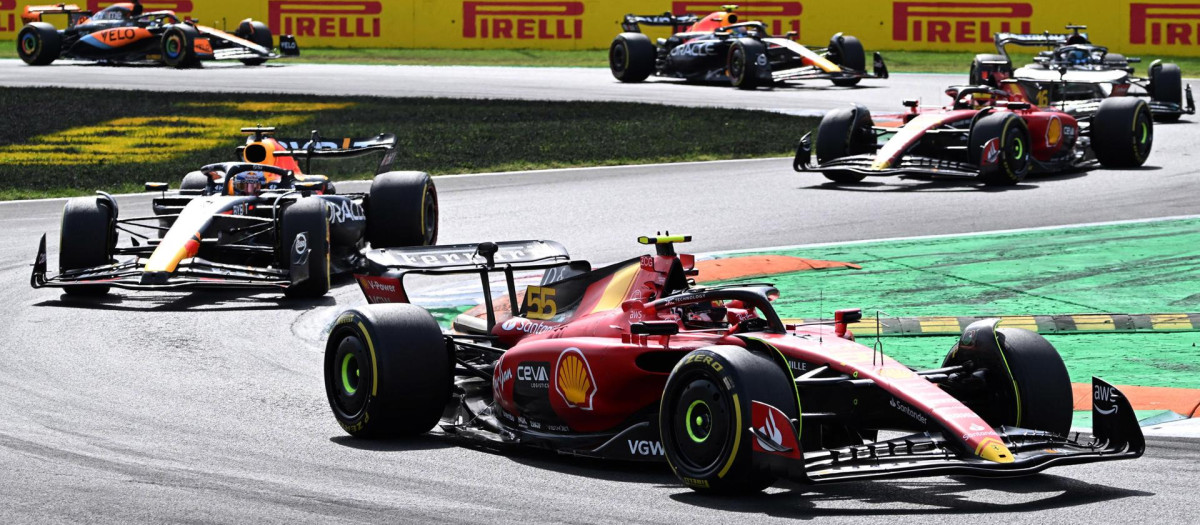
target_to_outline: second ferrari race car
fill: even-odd
[[[269,59],[299,55],[299,49],[292,35],[282,35],[279,39],[280,54],[275,53],[273,34],[264,23],[248,19],[242,20],[233,34],[179,18],[174,12],[168,10],[145,12],[139,0],[129,3],[117,3],[93,13],[71,4],[26,6],[22,19],[26,24],[17,35],[17,49],[19,57],[29,65],[47,65],[60,58],[115,62],[156,62],[175,67],[187,67],[199,64],[203,60],[239,60],[248,65],[260,65]],[[66,29],[60,30],[42,20],[44,15],[67,15]]]
[[[546,240],[385,250],[368,255],[376,263],[358,280],[370,304],[343,312],[331,327],[325,351],[324,374],[328,400],[339,426],[355,437],[407,436],[428,432],[440,423],[442,431],[487,448],[536,447],[571,455],[638,461],[665,461],[684,484],[698,491],[724,493],[762,490],[779,477],[810,483],[956,474],[991,477],[1026,476],[1057,465],[1138,458],[1146,446],[1136,416],[1120,390],[1093,378],[1093,435],[1071,433],[1073,398],[1069,376],[1059,353],[1037,333],[1015,328],[997,328],[995,318],[970,325],[938,369],[914,370],[856,341],[847,326],[862,317],[858,310],[840,310],[829,323],[786,325],[771,305],[779,292],[770,284],[694,287],[694,256],[675,253],[674,244],[689,237],[641,237],[657,251],[598,269],[570,259],[561,245]],[[486,319],[460,316],[446,333],[428,310],[407,302],[406,276],[449,273],[481,275]],[[503,274],[509,305],[500,310],[490,296],[491,273]],[[518,303],[514,272],[544,271],[538,286],[528,286]]]
[[[422,172],[389,171],[395,157],[395,136],[388,134],[367,138],[322,139],[316,132],[307,140],[274,138],[272,128],[246,128],[248,144],[239,148],[237,162],[213,163],[185,176],[178,195],[167,195],[167,183],[146,183],[147,190],[163,192],[151,202],[152,215],[121,218],[116,199],[106,194],[70,199],[65,206],[59,247],[59,275],[47,277],[46,236],[42,235],[31,281],[33,287],[59,287],[71,295],[103,295],[112,287],[138,289],[215,288],[260,288],[281,290],[293,297],[317,297],[329,291],[331,274],[356,270],[366,263],[363,253],[368,243],[374,248],[435,245],[438,231],[437,193],[430,176]],[[339,193],[326,176],[303,173],[295,159],[352,157],[371,153],[384,153],[369,193]],[[118,246],[119,235],[127,236],[130,244]]]
[[[811,132],[802,136],[793,165],[798,172],[816,171],[838,184],[858,182],[868,176],[897,175],[920,177],[972,177],[988,185],[1011,185],[1019,183],[1029,174],[1057,173],[1100,165],[1109,168],[1132,168],[1145,164],[1153,143],[1153,123],[1148,103],[1137,97],[1116,97],[1103,100],[1093,114],[1077,117],[1054,108],[1044,109],[1028,103],[1011,80],[1003,91],[989,86],[959,86],[945,90],[953,101],[950,106],[932,110],[920,108],[916,99],[903,102],[908,108],[901,127],[876,127],[869,110],[860,104],[827,112],[819,124],[814,145]]]
[[[712,13],[702,18],[690,14],[626,15],[622,27],[624,32],[614,38],[609,51],[610,71],[620,82],[640,82],[652,75],[682,78],[692,81],[731,82],[734,87],[751,89],[789,80],[828,79],[838,86],[855,86],[862,78],[888,78],[888,72],[880,53],[874,53],[873,74],[866,71],[865,55],[862,44],[857,38],[837,33],[831,38],[828,49],[810,49],[788,38],[772,37],[765,23],[758,21],[740,21],[734,10],[738,6],[725,6],[724,10]],[[648,36],[640,32],[640,25],[672,26],[673,36],[653,43]]]
[[[1147,99],[1151,113],[1156,121],[1175,122],[1184,114],[1194,114],[1196,110],[1190,85],[1184,87],[1178,65],[1157,60],[1148,65],[1148,78],[1135,77],[1133,65],[1141,59],[1109,52],[1108,48],[1092,44],[1083,30],[1087,26],[1069,25],[1070,34],[1043,34],[994,33],[994,41],[999,54],[977,54],[971,66],[969,83],[973,85],[990,84],[997,88],[1004,79],[1017,79],[1029,100],[1044,108],[1053,105],[1076,116],[1090,115],[1098,109],[1100,101],[1108,97],[1139,96]],[[1015,69],[1006,49],[1008,45],[1049,48],[1034,57],[1034,63]]]

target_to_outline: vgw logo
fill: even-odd
[[[790,31],[795,31],[798,35],[801,30],[801,22],[800,17],[803,11],[802,3],[798,1],[751,1],[736,3],[739,7],[736,11],[739,17],[739,21],[747,21],[758,20],[764,22],[771,34],[781,36]],[[671,13],[690,13],[705,17],[709,12],[721,10],[729,1],[674,1],[672,5]]]
[[[1033,8],[1029,3],[995,2],[893,2],[893,41],[964,43],[991,42],[993,32],[1011,32],[1030,33]]]
[[[320,37],[362,38],[381,37],[381,27],[382,1],[322,1],[300,0],[270,0],[268,4],[269,27],[277,34],[291,34],[295,36]]]
[[[627,440],[631,455],[640,456],[664,456],[664,450],[660,441],[636,440]]]
[[[1200,3],[1191,4],[1134,3],[1130,5],[1130,23],[1129,36],[1131,44],[1176,45],[1200,45],[1200,22],[1187,22],[1189,21],[1200,21]],[[1147,38],[1147,29],[1149,29],[1149,38]]]
[[[522,1],[513,2],[495,1],[464,1],[462,5],[463,13],[463,38],[538,40],[567,39],[582,39],[584,3],[579,1],[554,2]]]

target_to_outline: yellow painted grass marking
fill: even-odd
[[[1003,317],[1000,324],[1005,327],[1021,328],[1036,332],[1039,330],[1035,318],[1032,316],[1012,316],[1010,317]]]
[[[961,333],[962,330],[959,324],[957,317],[929,317],[925,318],[919,318],[919,322],[922,333],[952,333],[954,334]]]
[[[212,109],[259,113],[310,113],[329,110],[340,110],[350,108],[356,104],[352,102],[322,103],[278,102],[244,102],[223,101],[219,102],[186,102],[177,104],[177,107],[190,108]]]
[[[0,147],[0,164],[39,165],[142,164],[168,161],[195,152],[215,149],[229,143],[231,132],[246,124],[245,118],[161,116],[120,118],[92,126],[85,126],[33,137],[28,142]],[[273,118],[275,125],[294,125],[308,120],[307,114]]]

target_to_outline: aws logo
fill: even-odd
[[[1033,7],[1030,3],[1016,2],[966,1],[962,2],[893,2],[893,41],[961,43],[991,43],[993,32],[1011,32],[1030,33]]]
[[[555,389],[569,407],[585,410],[593,410],[592,400],[597,390],[589,364],[580,349],[572,347],[563,351],[558,358],[555,368]]]

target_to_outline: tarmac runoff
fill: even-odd
[[[1046,336],[1062,354],[1076,390],[1076,426],[1090,430],[1090,377],[1095,374],[1123,387],[1142,419],[1148,434],[1200,437],[1200,425],[1186,419],[1200,415],[1200,318],[1200,293],[1195,286],[1200,276],[1200,217],[1166,220],[913,239],[887,240],[718,254],[715,260],[731,267],[739,257],[773,258],[776,269],[786,267],[788,258],[822,261],[821,269],[773,272],[770,265],[721,282],[763,280],[775,283],[783,294],[774,306],[789,323],[831,318],[835,309],[862,308],[864,321],[850,327],[860,340],[878,335],[886,353],[913,367],[938,367],[963,327],[981,318],[1000,317],[1001,325],[1032,329]]]

